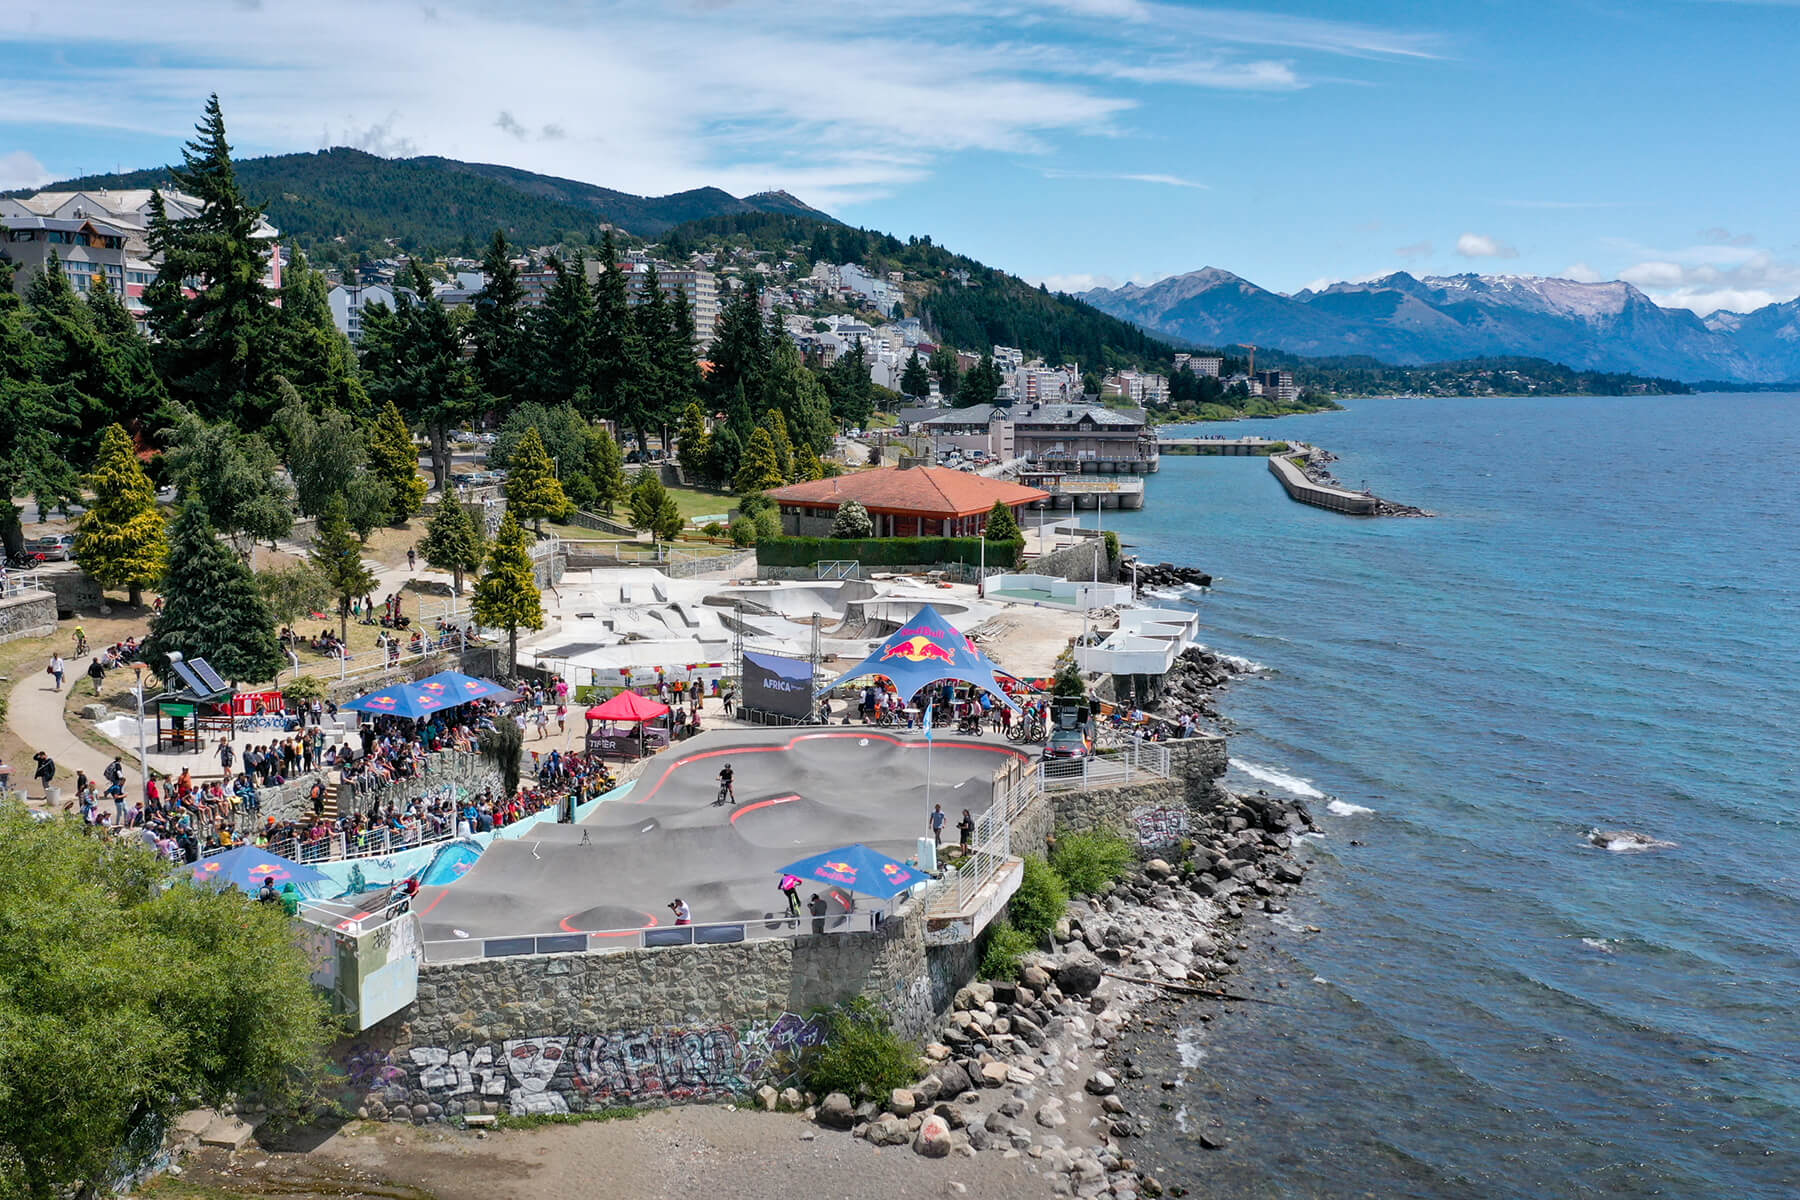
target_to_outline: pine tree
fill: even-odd
[[[705,470],[708,482],[716,486],[730,487],[742,457],[743,443],[728,422],[716,427],[713,433]]]
[[[927,396],[930,390],[930,374],[915,348],[911,354],[901,376],[900,389],[907,396],[917,399]]]
[[[264,279],[270,248],[255,236],[263,211],[248,202],[237,182],[218,98],[211,96],[194,138],[183,146],[183,165],[169,172],[176,187],[202,201],[201,213],[188,219],[171,220],[160,192],[153,192],[147,241],[159,273],[143,295],[158,365],[173,398],[209,419],[226,419],[252,429],[269,419],[278,402],[272,379],[284,357],[279,315]]]
[[[711,439],[708,432],[704,413],[697,401],[690,401],[684,410],[676,434],[677,449],[680,463],[693,479],[704,479],[708,474]]]
[[[224,422],[209,424],[191,412],[181,411],[165,461],[182,501],[197,500],[205,509],[209,522],[230,537],[274,541],[286,535],[292,529],[292,492],[277,471],[278,459],[265,439],[258,434],[242,434]]]
[[[793,446],[809,442],[816,453],[829,452],[835,427],[832,419],[830,399],[819,379],[805,364],[793,342],[783,334],[772,342],[764,401],[764,408],[778,411],[783,415]]]
[[[734,489],[740,493],[759,493],[768,489],[781,487],[785,481],[780,470],[776,446],[767,426],[758,426],[745,448],[734,481]]]
[[[795,455],[794,482],[806,482],[824,478],[824,466],[810,445],[803,443]]]
[[[535,427],[527,430],[513,449],[508,461],[508,476],[504,485],[509,510],[522,520],[533,521],[540,533],[544,518],[562,519],[573,509],[556,475],[556,470]]]
[[[484,548],[481,531],[462,504],[453,498],[446,497],[438,502],[427,524],[426,535],[419,545],[420,552],[429,566],[452,573],[454,594],[460,596],[463,590],[464,575],[478,571],[483,560]]]
[[[626,499],[630,493],[630,486],[625,474],[622,451],[613,435],[605,428],[597,427],[591,431],[591,448],[588,456],[596,492],[606,514],[613,514],[616,504]]]
[[[670,499],[666,489],[655,472],[649,469],[640,472],[630,494],[630,509],[633,528],[654,533],[661,515],[664,501]]]
[[[608,229],[603,236],[597,274],[593,287],[593,318],[589,354],[591,373],[590,392],[596,405],[594,414],[611,419],[622,433],[629,425],[628,401],[623,392],[630,384],[629,376],[644,365],[636,361],[635,330],[630,308],[629,287],[624,274],[619,268],[616,243],[612,231]]]
[[[1013,511],[1001,501],[996,500],[987,517],[983,537],[990,542],[1016,542],[1022,540],[1023,534]]]
[[[510,670],[516,672],[518,632],[521,628],[535,630],[543,628],[543,614],[531,556],[531,538],[519,524],[509,508],[489,552],[484,571],[474,590],[473,609],[477,622],[489,628],[505,629],[508,633]]]
[[[77,530],[76,555],[82,566],[102,588],[127,587],[132,606],[141,604],[142,588],[160,578],[168,550],[164,517],[157,507],[155,489],[138,460],[131,439],[123,427],[115,423],[105,429],[94,467],[85,484],[95,495]]]
[[[665,489],[662,499],[658,504],[651,530],[654,536],[661,541],[673,541],[679,538],[686,525],[686,520],[681,514],[678,503]]]
[[[377,407],[375,417],[366,430],[366,444],[370,470],[393,491],[388,517],[391,523],[399,525],[421,510],[428,489],[418,472],[418,455],[409,430],[391,397]]]
[[[955,407],[961,408],[994,403],[1001,381],[1000,372],[989,355],[983,355],[978,364],[963,377],[954,399]]]
[[[29,326],[29,312],[12,287],[13,267],[0,258],[0,537],[7,553],[19,553],[24,543],[20,509],[13,497],[34,496],[40,507],[65,506],[80,496],[82,481],[69,460],[69,446],[79,430],[77,421],[40,371],[45,348]]]
[[[715,326],[715,336],[706,356],[714,365],[706,381],[715,409],[727,406],[741,384],[745,396],[762,396],[768,371],[769,357],[768,329],[763,323],[754,288],[747,286],[730,298],[721,295],[722,310]],[[748,430],[737,429],[740,441],[748,441]]]
[[[531,345],[531,374],[524,384],[524,396],[549,406],[569,404],[592,409],[591,347],[595,314],[594,298],[586,279],[586,264],[579,253],[567,264],[552,256],[548,264],[555,277],[542,305],[530,311],[528,321]]]
[[[448,486],[451,464],[449,434],[457,423],[475,414],[485,402],[475,371],[464,357],[462,332],[415,262],[412,277],[419,300],[400,294],[394,311],[379,303],[364,310],[364,333],[360,348],[365,379],[375,403],[393,401],[403,418],[421,428],[429,442],[435,487],[442,491]]]
[[[340,641],[346,641],[351,602],[374,588],[375,576],[362,559],[363,545],[351,528],[341,500],[327,504],[319,519],[310,556],[311,560],[328,582],[338,604],[340,620]]]
[[[873,536],[873,522],[865,507],[861,503],[854,500],[849,500],[840,506],[834,518],[830,533],[831,538],[850,539],[867,538]]]
[[[795,478],[795,453],[794,442],[790,437],[786,421],[781,411],[773,410],[766,415],[766,424],[775,448],[777,467],[784,482],[792,482]]]
[[[164,611],[152,618],[144,652],[158,678],[170,680],[169,653],[180,652],[186,659],[203,658],[224,678],[235,682],[256,683],[272,680],[286,663],[275,635],[275,621],[246,563],[219,539],[199,504],[184,503],[171,529],[167,563],[159,585]]]
[[[522,399],[528,362],[524,294],[518,267],[511,260],[511,252],[503,232],[496,230],[483,260],[484,286],[472,299],[472,332],[475,371],[487,393],[496,398]],[[421,299],[432,294],[429,289],[419,292]]]

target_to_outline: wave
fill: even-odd
[[[1582,945],[1603,954],[1615,954],[1612,943],[1609,939],[1584,937],[1580,939]]]
[[[1175,1045],[1180,1062],[1184,1068],[1191,1069],[1198,1068],[1206,1057],[1206,1051],[1201,1042],[1199,1031],[1192,1027],[1183,1027],[1178,1033]]]
[[[1339,816],[1371,815],[1376,811],[1371,808],[1340,800],[1335,799],[1326,804],[1327,811]]]
[[[1284,791],[1300,799],[1316,800],[1325,798],[1325,794],[1312,785],[1310,781],[1269,767],[1232,759],[1228,765],[1259,781]]]

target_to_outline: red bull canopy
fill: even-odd
[[[862,662],[825,686],[820,693],[859,679],[879,675],[890,680],[903,698],[910,700],[931,683],[946,680],[962,681],[983,689],[1004,703],[1017,707],[995,678],[998,667],[931,606],[926,605]]]

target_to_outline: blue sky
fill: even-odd
[[[649,194],[713,183],[740,194],[779,186],[858,225],[921,234],[1056,288],[1149,279],[1214,264],[1278,290],[1385,273],[1517,272],[1632,281],[1663,303],[1742,309],[1800,294],[1800,237],[1794,200],[1800,180],[1800,0],[1612,0],[1313,3],[1219,7],[1155,0],[839,0],[669,0],[665,3],[466,0],[83,0],[77,22],[54,0],[12,0],[0,52],[0,187],[32,186],[77,173],[163,164],[176,154],[208,91],[219,91],[241,155],[353,144],[384,154],[427,153],[505,163]]]

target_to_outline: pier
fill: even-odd
[[[1282,440],[1254,436],[1234,438],[1214,437],[1157,438],[1159,453],[1177,455],[1256,456],[1270,455],[1288,450],[1291,443]]]
[[[1353,515],[1377,515],[1380,502],[1374,495],[1320,484],[1309,479],[1294,459],[1310,455],[1311,447],[1295,443],[1294,454],[1279,453],[1269,456],[1269,467],[1292,500],[1337,512]]]

